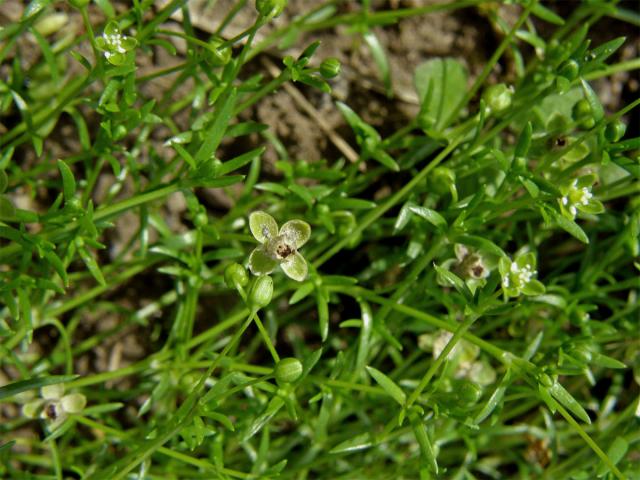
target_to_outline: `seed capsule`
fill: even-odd
[[[271,277],[267,275],[259,276],[254,284],[249,297],[249,301],[252,307],[262,308],[268,305],[272,299],[273,291],[273,281]]]
[[[275,377],[278,384],[285,384],[294,382],[301,377],[303,370],[302,363],[298,359],[291,357],[280,360],[277,364],[274,370]]]

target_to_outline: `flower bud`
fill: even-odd
[[[481,387],[475,383],[470,381],[463,380],[457,385],[456,390],[459,396],[465,403],[472,404],[476,403],[481,397],[483,392]]]
[[[249,302],[252,308],[262,308],[268,305],[271,301],[273,293],[273,282],[271,277],[267,275],[264,275],[257,278],[249,295]]]
[[[323,61],[320,66],[320,72],[322,76],[326,79],[330,79],[335,77],[340,74],[341,69],[341,65],[338,59],[331,57],[333,58],[328,58]]]
[[[570,81],[572,81],[577,78],[579,74],[580,68],[579,64],[575,60],[571,59],[565,62],[560,66],[559,75],[565,78]]]
[[[503,83],[495,85],[493,85],[486,89],[483,95],[483,98],[491,112],[496,113],[502,112],[509,108],[512,102],[513,92],[514,94],[513,88]]]
[[[282,359],[278,362],[274,370],[274,375],[278,384],[285,384],[294,382],[301,377],[303,370],[303,364],[296,358],[290,357]]]
[[[283,11],[287,4],[287,0],[256,0],[255,7],[259,14],[264,17],[271,18],[278,17]]]
[[[456,176],[455,172],[449,168],[440,166],[440,167],[435,168],[429,178],[428,184],[430,189],[441,195],[445,195],[450,193],[452,184],[455,188]]]
[[[605,138],[610,142],[614,143],[619,141],[624,135],[626,131],[626,126],[622,121],[616,120],[615,122],[608,124],[605,130]]]
[[[545,387],[550,388],[554,383],[552,379],[549,375],[545,373],[541,373],[538,378],[539,382]]]
[[[79,211],[83,210],[82,202],[80,198],[76,196],[66,201],[66,203],[71,209],[75,211]]]
[[[208,223],[208,216],[205,208],[201,206],[194,217],[193,221],[196,228],[201,228],[207,225]]]
[[[244,267],[237,263],[233,263],[226,267],[224,273],[224,277],[226,285],[230,288],[235,289],[246,286],[249,280],[248,275]]]
[[[586,99],[580,99],[574,106],[572,110],[572,117],[581,128],[586,129],[590,129],[595,125],[595,121],[593,117],[593,113],[591,107]]]
[[[219,67],[225,65],[230,61],[232,53],[230,47],[219,47],[223,44],[223,40],[219,38],[214,38],[208,43],[211,47],[208,52],[206,57],[206,61],[211,65],[215,67]]]

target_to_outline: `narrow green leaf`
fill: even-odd
[[[45,258],[54,269],[59,276],[62,280],[65,287],[69,286],[68,277],[64,265],[60,258],[52,251],[46,251],[44,255]]]
[[[388,59],[384,48],[376,36],[372,31],[364,33],[363,38],[369,49],[375,62],[386,90],[387,96],[391,97],[393,92],[392,89],[391,71]]]
[[[333,454],[346,453],[350,453],[362,450],[369,448],[374,445],[373,439],[369,433],[363,433],[349,439],[340,443],[330,450],[329,453]]]
[[[417,418],[411,421],[412,428],[417,441],[419,445],[421,454],[423,461],[432,472],[437,475],[438,473],[438,466],[434,451],[425,426],[421,419]]]
[[[78,247],[78,252],[81,258],[89,271],[98,283],[102,286],[106,286],[106,282],[97,262],[89,250],[84,246]]]
[[[216,172],[219,176],[225,175],[234,171],[244,166],[254,160],[254,158],[260,157],[265,150],[265,147],[259,147],[236,157],[223,163],[221,166],[219,166]]]
[[[0,169],[0,193],[4,193],[6,190],[8,186],[8,177],[4,170],[5,169]]]
[[[457,290],[461,294],[467,299],[469,300],[473,298],[473,295],[469,289],[466,284],[462,279],[452,272],[435,264],[434,263],[434,267],[437,273],[443,280],[447,282]]]
[[[71,170],[63,160],[59,159],[58,158],[57,163],[60,173],[62,177],[63,185],[63,191],[64,197],[67,202],[71,200],[75,196],[76,190],[76,183],[75,179]]]
[[[360,331],[356,361],[355,372],[359,373],[365,365],[367,359],[369,354],[370,345],[370,341],[373,325],[373,316],[371,308],[367,302],[363,301],[359,301],[362,322]]]
[[[402,389],[390,378],[386,375],[373,367],[365,366],[367,371],[374,379],[385,391],[391,397],[398,403],[402,406],[404,406],[406,402],[406,395]]]
[[[431,223],[436,227],[440,229],[444,229],[448,226],[447,222],[443,216],[436,211],[422,206],[414,205],[409,206],[410,211]]]
[[[64,111],[70,115],[76,125],[78,133],[78,137],[81,146],[84,151],[87,151],[91,149],[91,144],[90,137],[87,125],[85,120],[81,113],[75,108],[69,105]]]
[[[328,292],[323,288],[318,288],[316,295],[316,300],[320,333],[322,341],[325,341],[328,336],[329,326]]]
[[[195,160],[191,154],[183,147],[178,143],[172,143],[171,146],[180,156],[192,169],[196,169],[197,165]]]
[[[456,243],[458,243],[476,248],[484,253],[487,253],[495,255],[499,257],[507,257],[506,253],[497,245],[493,242],[485,238],[471,235],[457,235],[454,237]]]
[[[539,18],[555,25],[564,25],[564,19],[557,14],[540,3],[535,3],[531,9],[531,13]]]
[[[29,343],[31,342],[33,330],[32,319],[32,310],[30,297],[29,293],[26,288],[22,287],[17,289],[18,293],[18,302],[20,313],[20,320],[26,331]]]
[[[527,156],[531,144],[532,130],[532,125],[529,121],[525,126],[519,138],[514,151],[514,158],[523,158]]]
[[[402,207],[395,222],[394,227],[394,234],[400,231],[406,226],[409,221],[411,217],[411,213],[412,213],[410,209],[411,203],[407,201]]]
[[[550,410],[552,414],[555,414],[558,408],[558,405],[551,395],[548,389],[542,385],[538,385],[538,392],[540,396]]]
[[[623,436],[618,436],[607,450],[607,456],[611,461],[613,465],[616,465],[624,458],[628,451],[629,447],[629,443]],[[610,470],[609,466],[602,462],[596,473],[598,477],[602,477],[606,475]]]
[[[50,0],[32,0],[27,6],[24,10],[20,21],[25,21],[36,15],[51,3]]]
[[[260,133],[268,129],[268,125],[263,124],[257,122],[250,121],[246,122],[242,122],[231,126],[226,130],[225,136],[234,137],[243,136],[248,135],[254,133]]]
[[[220,188],[232,185],[243,181],[245,177],[244,175],[233,175],[216,178],[210,177],[203,177],[199,178],[195,175],[181,182],[182,187],[186,188],[193,187],[197,187]]]
[[[16,218],[17,212],[12,202],[4,195],[0,195],[0,219],[4,221],[10,221]]]
[[[597,95],[586,80],[583,78],[581,78],[581,83],[584,95],[586,99],[590,106],[593,117],[596,122],[600,121],[604,116],[604,110],[602,105]]]
[[[549,389],[549,393],[560,403],[573,413],[577,417],[584,421],[586,423],[590,424],[591,422],[590,418],[585,410],[579,403],[561,384],[556,381]]]
[[[294,183],[290,185],[289,184],[288,188],[291,192],[295,194],[304,201],[308,208],[312,207],[315,201],[315,200],[307,188],[303,187],[300,185]]]
[[[216,112],[215,118],[213,122],[206,130],[203,135],[204,141],[194,157],[196,164],[198,165],[205,161],[213,159],[215,153],[223,137],[229,123],[233,115],[237,94],[237,90],[233,87],[228,95],[224,97],[223,103],[219,107]]]
[[[279,396],[275,396],[270,401],[265,411],[260,415],[254,419],[247,431],[243,437],[242,442],[247,441],[262,429],[280,410],[284,406],[285,402]]]
[[[255,189],[272,193],[274,193],[280,196],[285,197],[289,195],[290,191],[285,187],[277,183],[267,182],[257,183],[254,186]]]
[[[308,296],[315,288],[314,284],[310,282],[306,282],[296,290],[292,295],[289,300],[289,306],[297,303]]]
[[[578,224],[574,221],[568,219],[554,210],[553,213],[554,218],[558,226],[577,239],[583,243],[587,244],[589,243],[589,239],[586,234]]]
[[[618,37],[594,48],[589,55],[590,59],[589,63],[592,63],[596,65],[603,63],[603,62],[617,51],[626,41],[626,37]]]
[[[323,348],[319,348],[314,351],[305,358],[303,362],[303,372],[299,379],[294,384],[300,384],[312,370],[320,359],[323,352]]]
[[[30,28],[30,33],[33,35],[41,50],[46,63],[50,71],[51,79],[55,85],[59,84],[60,76],[58,67],[55,56],[50,46],[47,41],[38,30],[37,28]]]
[[[416,68],[414,76],[414,82],[421,104],[421,115],[428,126],[440,130],[448,126],[445,122],[452,122],[456,118],[451,118],[455,109],[463,101],[467,88],[467,73],[465,68],[458,60],[451,58],[436,58],[423,63]]]
[[[69,382],[79,377],[78,375],[52,375],[54,376],[32,378],[11,383],[4,386],[0,387],[0,400],[11,397],[19,393],[49,385]]]
[[[616,359],[596,352],[592,354],[591,362],[592,364],[606,368],[615,369],[623,369],[627,368],[627,365],[620,361]]]
[[[511,370],[508,369],[498,385],[473,421],[474,424],[479,424],[489,417],[502,400],[509,384],[511,380]]]
[[[336,199],[329,199],[327,203],[332,209],[339,210],[343,209],[346,210],[362,210],[375,208],[377,205],[375,202],[367,200],[355,198],[338,198]]]

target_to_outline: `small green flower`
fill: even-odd
[[[589,214],[598,214],[604,212],[604,207],[602,203],[594,197],[591,191],[591,187],[595,183],[596,179],[595,175],[586,175],[573,180],[571,184],[559,188],[563,196],[559,200],[560,208],[563,215],[567,218],[571,220],[575,219],[578,211]]]
[[[263,211],[256,211],[249,214],[249,224],[251,232],[261,245],[253,250],[249,258],[249,268],[254,275],[266,275],[271,273],[279,264],[286,275],[297,281],[302,281],[306,278],[308,270],[307,264],[304,258],[298,251],[309,239],[311,231],[310,225],[301,220],[291,220],[285,223],[279,230],[276,221],[267,213]]]
[[[478,250],[472,248],[462,244],[454,244],[454,250],[456,258],[451,258],[444,261],[440,266],[445,269],[450,271],[465,281],[470,290],[474,292],[478,287],[482,287],[486,284],[486,280],[490,275],[492,268],[495,268],[495,260],[491,260]],[[450,282],[439,273],[436,278],[439,285],[447,287],[451,286]]]
[[[96,45],[100,50],[104,52],[105,57],[112,65],[119,66],[127,63],[127,53],[135,48],[137,44],[137,39],[122,34],[117,23],[112,21],[108,23],[102,36],[96,38]]]
[[[542,294],[546,291],[543,284],[534,278],[537,273],[536,269],[536,259],[534,254],[530,252],[516,257],[515,262],[505,257],[500,258],[498,267],[502,278],[502,286],[505,294],[512,297],[516,297],[521,294],[533,296]]]
[[[69,414],[80,414],[86,405],[86,398],[83,394],[75,393],[64,395],[65,389],[63,384],[55,384],[43,387],[40,392],[41,398],[30,401],[23,406],[23,414],[29,418],[35,418],[38,416],[50,422],[49,427],[51,431],[57,429],[67,418]]]

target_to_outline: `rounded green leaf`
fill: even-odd
[[[310,237],[311,231],[309,224],[301,220],[290,220],[283,225],[280,230],[279,235],[285,236],[288,243],[293,245],[297,249],[301,248],[306,243]]]
[[[516,258],[516,263],[520,268],[524,268],[528,267],[532,269],[536,268],[536,258],[534,252],[528,252]]]
[[[265,243],[269,239],[276,237],[278,233],[278,227],[274,217],[263,211],[255,211],[250,214],[249,219],[249,224],[251,232],[256,239],[261,243]]]
[[[535,296],[543,294],[545,291],[545,287],[540,281],[536,280],[532,280],[521,288],[522,293],[529,296]]]
[[[122,37],[120,45],[124,50],[129,51],[133,49],[137,46],[137,42],[136,38],[131,37],[127,36]]]
[[[126,60],[126,56],[124,54],[117,52],[105,52],[105,56],[109,63],[110,63],[115,66],[119,66],[124,64]]]
[[[595,199],[591,199],[588,204],[584,205],[578,205],[577,208],[581,212],[589,214],[600,214],[604,212],[604,206],[600,201]]]
[[[271,273],[277,266],[278,262],[272,258],[260,247],[254,249],[249,258],[249,268],[252,274],[257,275],[265,275]]]
[[[307,264],[303,256],[298,252],[296,252],[281,263],[281,267],[285,274],[294,280],[298,281],[302,281],[306,278],[308,270]]]
[[[597,180],[597,179],[596,175],[592,174],[587,174],[589,175],[584,175],[578,178],[576,182],[576,187],[579,188],[588,188],[594,185]]]
[[[106,26],[104,30],[104,34],[109,36],[112,35],[116,35],[120,33],[120,30],[118,24],[114,21],[110,21]]]
[[[498,268],[500,273],[502,277],[504,277],[509,273],[512,261],[508,258],[506,257],[502,257],[499,259]]]

